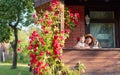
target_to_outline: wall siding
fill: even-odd
[[[80,17],[79,22],[80,20],[79,25],[77,25],[75,29],[72,31],[71,30],[70,36],[67,40],[66,38],[65,44],[65,48],[70,48],[74,46],[77,42],[76,38],[80,36],[81,34],[85,34],[85,23],[84,19],[85,21],[84,14],[84,6],[65,6],[68,7],[71,11],[71,12],[75,13],[79,13],[80,15]]]

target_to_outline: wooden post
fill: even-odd
[[[64,19],[64,1],[61,2],[62,9],[63,11],[61,13],[61,26],[60,27],[62,32],[64,29],[64,22],[65,24]]]

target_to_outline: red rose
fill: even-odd
[[[34,74],[38,74],[40,69],[37,67],[33,69],[34,71],[33,70]]]
[[[36,12],[34,15],[33,13],[33,18],[36,18],[37,17]]]
[[[62,55],[59,55],[58,58],[61,59],[62,59]]]
[[[54,48],[54,53],[55,55],[59,55],[60,53],[60,51],[55,49]]]
[[[79,22],[78,21],[74,19],[74,23],[77,25],[79,25]]]
[[[51,55],[51,52],[47,50],[46,53],[50,55]]]
[[[38,37],[39,36],[37,32],[35,31],[33,31],[32,36],[34,37]]]
[[[56,3],[54,4],[58,3],[58,0],[52,0],[52,3]]]
[[[20,52],[21,50],[21,48],[18,48],[17,51]]]
[[[32,42],[34,41],[30,40],[30,44],[32,44]]]
[[[19,43],[21,43],[21,40],[16,41]]]
[[[35,21],[35,24],[38,25],[38,21]]]
[[[64,40],[64,36],[60,36],[58,37],[62,40]]]
[[[47,24],[50,26],[52,23],[52,21],[51,20],[47,20]]]
[[[31,44],[28,48],[28,50],[31,50],[33,47]]]
[[[38,50],[37,46],[35,49],[34,47],[34,52],[37,52]]]
[[[31,61],[30,59],[31,64],[35,64],[37,61],[36,56],[38,55],[34,54],[31,53],[30,55]]]
[[[60,33],[64,34],[64,30],[63,29]]]
[[[30,53],[30,57],[32,58],[36,58],[37,55],[35,54]]]
[[[43,22],[43,19],[41,18],[38,19],[40,20],[38,21]]]
[[[75,16],[79,19],[80,18],[80,14],[79,13],[75,13]]]
[[[45,30],[45,26],[42,26],[41,29]]]
[[[37,67],[41,67],[41,66],[43,63],[44,62],[40,61],[37,63]]]
[[[55,14],[53,15],[58,16],[59,12],[55,12]]]
[[[63,47],[65,45],[60,44],[60,47]]]
[[[65,30],[66,33],[70,33],[70,30],[68,29]]]
[[[72,14],[74,13],[70,13],[70,18],[73,18],[74,15]]]
[[[43,40],[43,38],[39,38],[39,41],[42,42]]]
[[[40,56],[43,56],[44,54],[44,52],[42,50],[40,53]]]
[[[47,63],[46,62],[45,67],[50,65]]]
[[[54,11],[54,7],[50,6],[49,7],[49,11]]]
[[[36,42],[35,47],[39,47],[39,44],[37,43]]]
[[[44,31],[46,35],[47,34],[50,32],[47,30]]]
[[[43,41],[41,41],[42,46],[45,46],[45,42]]]
[[[48,14],[46,13],[45,12],[45,17],[48,18]]]
[[[57,39],[59,37],[56,35],[55,34],[54,39]]]

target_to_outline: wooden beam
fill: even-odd
[[[86,1],[80,0],[65,0],[65,4],[68,5],[79,5],[92,6],[105,6],[103,7],[107,6],[112,7],[110,6],[115,7],[120,7],[120,0],[111,0],[107,2],[104,0],[90,0]]]
[[[35,7],[37,7],[49,2],[53,0],[33,0],[35,1],[34,4],[35,2]]]

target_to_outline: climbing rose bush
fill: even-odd
[[[33,15],[34,21],[36,25],[40,25],[41,28],[38,30],[34,30],[29,37],[29,45],[28,47],[30,59],[30,63],[32,67],[32,70],[34,74],[43,75],[61,75],[66,72],[65,71],[64,65],[61,60],[62,56],[62,49],[64,46],[65,39],[68,37],[70,32],[73,27],[75,27],[78,22],[79,14],[75,14],[69,13],[71,12],[66,9],[64,11],[62,3],[58,0],[52,0],[49,7],[49,10],[42,11],[42,10],[38,13],[40,14],[35,14]],[[64,12],[65,12],[65,29],[63,30],[62,31],[60,27],[61,21],[61,13]]]

